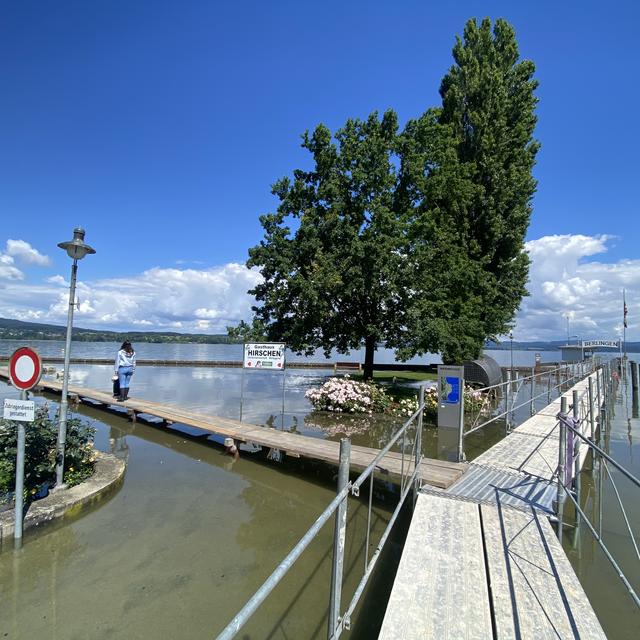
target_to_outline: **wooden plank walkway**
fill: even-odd
[[[602,639],[606,637],[570,564],[547,519],[533,509],[526,512],[496,505],[480,505],[443,496],[420,494],[396,577],[379,637],[383,640],[453,639],[482,640],[492,638],[501,640]]]
[[[135,398],[131,398],[124,402],[116,402],[111,393],[70,385],[68,389],[69,395],[111,407],[125,408],[134,420],[139,413],[152,416],[169,423],[178,423],[198,428],[204,431],[244,442],[251,442],[266,448],[279,450],[288,456],[314,459],[338,465],[339,459],[339,442],[306,436],[250,424],[217,416],[194,412],[170,405]],[[424,458],[420,466],[419,475],[424,484],[445,489],[462,476],[469,465]],[[401,453],[389,452],[378,467],[379,472],[397,478],[413,469],[413,461],[406,454],[403,462]],[[364,470],[373,460],[380,450],[361,446],[351,445],[351,467],[356,470]],[[62,389],[62,382],[42,378],[38,386],[44,390],[60,393]],[[0,368],[0,378],[8,379],[7,368]]]

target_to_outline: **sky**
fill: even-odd
[[[97,251],[80,262],[74,325],[86,328],[224,333],[226,326],[251,317],[249,290],[261,276],[245,267],[248,249],[263,238],[258,216],[277,207],[269,188],[274,181],[308,165],[308,153],[300,148],[300,134],[322,122],[334,131],[348,119],[393,107],[402,123],[439,104],[439,82],[452,63],[451,48],[468,18],[506,18],[515,28],[522,58],[533,59],[539,84],[536,137],[542,144],[534,171],[538,184],[526,246],[532,260],[529,288],[513,329],[514,339],[616,338],[621,331],[623,288],[628,308],[627,340],[640,340],[640,266],[638,198],[640,133],[637,126],[640,4],[632,2],[475,2],[387,1],[260,2],[166,1],[54,2],[0,0],[0,317],[65,325],[71,260],[55,245],[72,237],[75,226],[86,228],[86,241]]]

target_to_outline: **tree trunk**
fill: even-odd
[[[375,354],[376,342],[375,336],[367,336],[365,340],[365,358],[363,375],[365,381],[373,379],[374,352]]]

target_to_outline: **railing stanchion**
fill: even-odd
[[[339,623],[345,546],[348,498],[346,497],[340,503],[337,509],[336,514],[334,533],[333,556],[328,628],[328,639],[332,638]],[[347,437],[340,440],[340,459],[338,475],[338,485],[337,490],[339,494],[347,485],[349,480],[350,441]]]
[[[581,448],[582,440],[573,433],[569,436],[573,438],[573,452],[574,460],[573,483],[575,494],[575,498],[578,505],[581,505]],[[579,412],[579,404],[578,391],[574,389],[572,393],[573,407],[573,417],[576,425],[579,432],[583,432]],[[578,531],[580,523],[580,518],[578,510],[576,510],[575,519],[575,533],[573,541],[573,547],[576,548],[578,537]]]
[[[417,418],[416,435],[415,460],[415,470],[420,467],[422,455],[422,436],[423,424],[424,406],[425,384],[420,385],[418,402],[420,411]],[[413,505],[415,509],[416,499],[417,501],[417,494],[421,485],[419,475],[416,475],[416,479],[414,489]]]
[[[595,410],[594,403],[594,396],[593,381],[592,377],[588,377],[588,396],[589,412],[590,434],[591,440],[593,441],[595,437],[595,418],[594,414]]]
[[[562,419],[559,422],[559,443],[558,466],[558,479],[556,503],[557,503],[557,535],[562,545],[563,533],[564,493],[564,486],[566,479],[566,437],[567,431]],[[561,397],[561,413],[566,414],[567,410],[567,398]]]
[[[530,415],[532,416],[535,414],[534,401],[536,385],[535,373],[535,369],[536,368],[532,367],[531,372],[531,384],[530,407]]]

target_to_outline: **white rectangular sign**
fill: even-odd
[[[285,343],[244,343],[244,359],[243,364],[244,368],[262,368],[272,370],[284,370],[285,366]]]
[[[610,340],[589,340],[587,341],[582,341],[582,348],[596,348],[600,347],[613,348],[619,348],[619,342]]]
[[[4,410],[3,417],[4,419],[27,422],[33,422],[35,415],[35,405],[34,401],[4,399]]]

